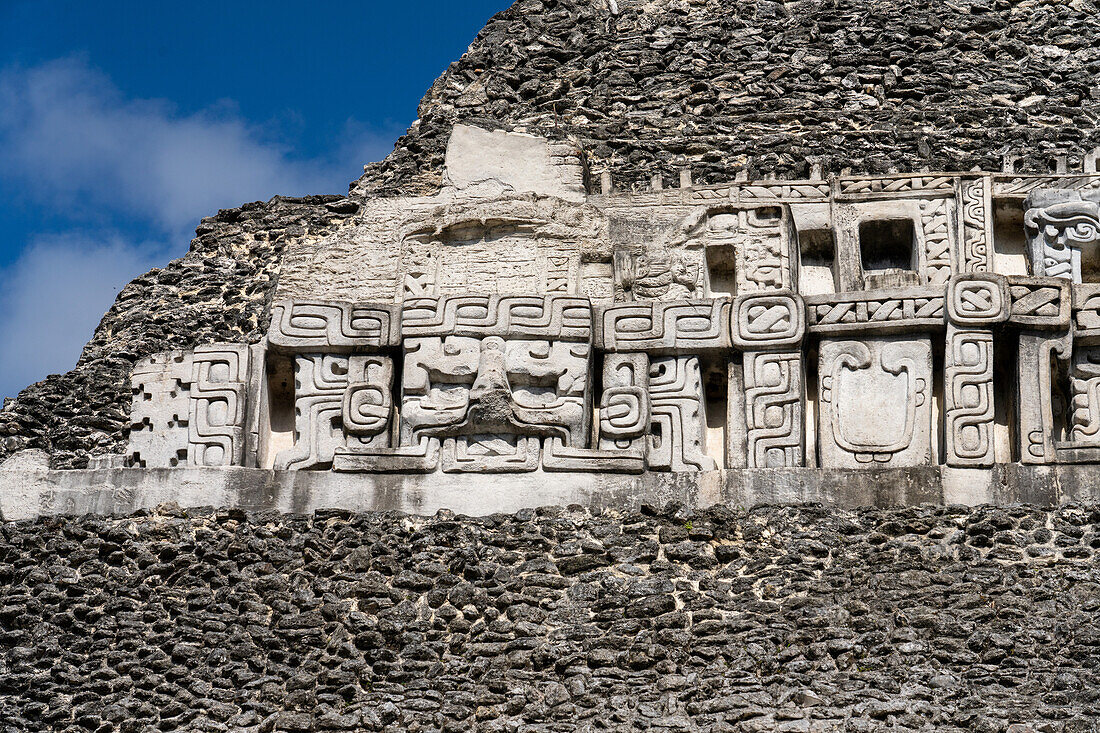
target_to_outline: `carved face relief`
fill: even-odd
[[[403,385],[402,442],[412,444],[424,436],[443,437],[494,434],[560,438],[568,445],[583,444],[588,429],[587,390],[590,345],[583,343],[534,340],[507,341],[498,337],[477,338],[449,336],[407,339]]]
[[[1081,247],[1096,243],[1100,238],[1100,208],[1095,202],[1079,200],[1066,200],[1043,207],[1030,208],[1025,213],[1024,221],[1030,238],[1030,252],[1033,274],[1037,276],[1057,277],[1081,283]]]
[[[822,467],[858,467],[874,464],[897,466],[925,465],[931,462],[930,435],[931,413],[931,347],[928,339],[889,340],[869,338],[865,340],[838,341],[822,340],[820,348],[820,445]]]
[[[681,254],[673,250],[654,247],[641,252],[616,251],[614,255],[614,262],[617,285],[625,299],[641,301],[684,299],[702,296],[701,269],[699,264],[686,261]]]

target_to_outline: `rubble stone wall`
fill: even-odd
[[[512,126],[546,137],[573,137],[583,144],[592,172],[609,169],[617,187],[647,186],[655,173],[673,186],[681,166],[692,168],[696,182],[722,182],[748,167],[750,176],[807,177],[810,158],[819,161],[827,173],[849,168],[856,172],[1000,170],[1004,154],[1018,155],[1017,171],[1047,173],[1060,153],[1080,169],[1083,152],[1100,144],[1094,120],[1099,106],[1094,79],[1100,67],[1100,18],[1095,1],[932,0],[798,0],[794,2],[707,0],[521,0],[489,21],[467,52],[440,77],[422,100],[416,125],[384,162],[370,167],[355,191],[424,194],[438,186],[448,136],[455,121],[484,126]]]
[[[424,518],[393,513],[292,515],[162,511],[121,518],[53,518],[0,525],[0,731],[335,730],[702,730],[781,731],[864,730],[1089,731],[1100,717],[1100,509],[1072,505],[1060,509],[931,507],[847,512],[816,507],[689,510],[674,505],[629,515],[554,508],[474,519],[445,514]]]

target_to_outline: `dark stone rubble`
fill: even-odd
[[[447,139],[455,121],[487,127],[505,126],[582,143],[593,171],[609,169],[618,188],[646,187],[655,173],[674,186],[682,167],[692,168],[696,183],[726,183],[742,170],[752,177],[806,178],[814,160],[827,172],[883,173],[921,171],[1001,170],[1004,154],[1015,154],[1017,171],[1050,173],[1059,154],[1080,171],[1083,152],[1097,146],[1100,11],[1093,0],[787,0],[615,0],[520,0],[490,20],[462,58],[452,64],[422,99],[416,124],[386,160],[369,168],[354,190],[363,193],[421,193],[438,186]]]
[[[750,731],[1091,731],[1100,716],[1100,507],[1069,506],[1060,509],[931,507],[847,512],[812,506],[692,512],[674,505],[635,514],[590,514],[578,509],[547,509],[479,519],[329,512],[310,517],[170,510],[124,518],[56,518],[0,526],[0,731],[570,731],[577,730]]]

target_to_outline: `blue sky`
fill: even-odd
[[[416,116],[417,102],[438,75],[463,52],[489,17],[511,5],[510,0],[422,0],[416,3],[348,2],[244,2],[195,0],[185,3],[35,0],[0,0],[0,396],[13,396],[30,382],[70,369],[120,287],[139,273],[184,254],[199,219],[222,209],[278,194],[343,193],[365,163],[383,158]]]

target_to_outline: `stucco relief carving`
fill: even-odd
[[[156,355],[137,362],[134,371],[130,442],[124,457],[102,460],[137,467],[257,465],[278,470],[441,473],[705,471],[796,466],[870,468],[943,464],[984,469],[1001,460],[1046,463],[1100,459],[1100,286],[1080,281],[1100,271],[1100,176],[1010,177],[986,173],[843,176],[813,181],[734,181],[726,185],[584,196],[575,172],[550,155],[536,172],[504,161],[481,179],[470,157],[455,157],[463,166],[439,195],[367,201],[342,230],[323,239],[292,243],[286,255],[266,337],[253,344],[214,345]],[[812,258],[831,258],[832,279],[800,296],[801,254],[796,231],[815,232]],[[1005,221],[1024,223],[1009,245],[1027,244],[1030,275],[1004,255]],[[540,141],[524,140],[515,150],[550,150]]]
[[[681,300],[703,296],[702,269],[698,262],[689,262],[682,253],[666,248],[653,247],[637,252],[618,250],[614,253],[614,265],[617,300],[632,301],[658,301]]]
[[[991,466],[994,462],[994,416],[993,363],[994,336],[990,331],[977,329],[961,329],[953,326],[948,329],[945,375],[945,418],[946,464],[956,466]]]
[[[713,470],[717,464],[705,453],[705,402],[698,358],[693,356],[674,356],[670,357],[656,357],[651,360],[649,380],[653,426],[649,437],[648,466],[654,470],[678,471]]]
[[[1071,392],[1070,439],[1081,444],[1100,445],[1100,346],[1084,346],[1075,350],[1070,384]]]
[[[241,465],[244,457],[246,421],[246,395],[249,377],[249,348],[242,345],[216,345],[196,348],[193,355],[188,428],[188,456],[190,465],[207,467]]]
[[[1024,220],[1029,237],[1029,255],[1031,263],[1031,275],[1065,279],[1077,283],[1082,282],[1082,248],[1094,246],[1100,241],[1100,207],[1096,202],[1082,198],[1081,194],[1075,191],[1036,191],[1026,200]]]
[[[796,467],[803,465],[804,445],[804,405],[801,352],[780,352],[776,353],[745,353],[744,358],[744,376],[746,415],[746,432],[748,468]]]
[[[298,470],[331,466],[335,448],[345,445],[342,416],[344,393],[349,384],[348,356],[317,354],[303,354],[295,357],[295,372],[294,423],[295,443],[293,448],[280,452],[275,459],[275,469]]]
[[[926,339],[890,340],[875,338],[859,340],[823,340],[820,346],[819,389],[819,449],[823,466],[854,467],[873,465],[908,466],[929,464],[932,460],[930,437],[931,411],[932,355],[930,342]]]
[[[153,355],[139,361],[132,370],[131,383],[133,398],[131,410],[129,439],[126,460],[129,465],[148,468],[173,467],[187,464],[192,368],[192,353],[182,351],[173,351]]]

